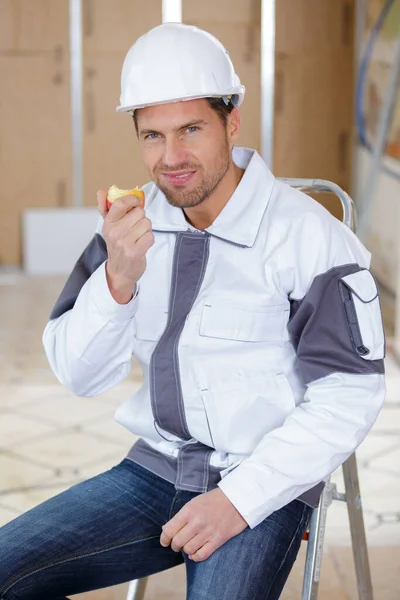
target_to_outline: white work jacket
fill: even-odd
[[[315,506],[325,480],[357,448],[373,425],[385,396],[383,357],[385,345],[377,286],[369,270],[370,255],[353,233],[310,197],[275,179],[257,152],[237,147],[232,158],[246,172],[230,200],[211,226],[199,233],[189,226],[181,209],[171,206],[154,183],[145,184],[146,212],[153,225],[155,243],[147,254],[147,269],[140,280],[134,298],[126,305],[116,304],[108,289],[105,273],[107,254],[100,221],[96,234],[77,263],[53,311],[43,337],[48,359],[57,378],[78,396],[95,396],[112,388],[129,376],[133,355],[143,370],[143,386],[116,409],[116,420],[140,438],[127,456],[181,488],[202,493],[218,485],[252,528],[295,498]]]

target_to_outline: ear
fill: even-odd
[[[138,139],[139,137],[139,130],[138,125],[137,114],[133,114],[132,113],[132,117],[136,133],[137,137]],[[135,112],[137,113],[137,111]]]
[[[236,141],[239,136],[241,129],[241,118],[240,111],[235,107],[228,116],[227,123],[227,129],[228,139],[231,146],[232,147],[235,145]]]

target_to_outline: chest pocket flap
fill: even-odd
[[[199,332],[201,336],[248,342],[280,342],[289,340],[287,325],[289,315],[289,306],[285,304],[261,307],[239,306],[225,302],[213,302],[206,303],[203,307]]]

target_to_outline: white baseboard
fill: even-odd
[[[31,275],[68,275],[84,249],[93,237],[100,214],[96,208],[36,208],[24,211],[22,223],[23,267],[26,274]]]

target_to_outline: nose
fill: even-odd
[[[164,154],[163,161],[166,166],[170,167],[179,166],[187,162],[187,152],[184,145],[183,141],[178,138],[174,136],[166,138],[164,146]]]

